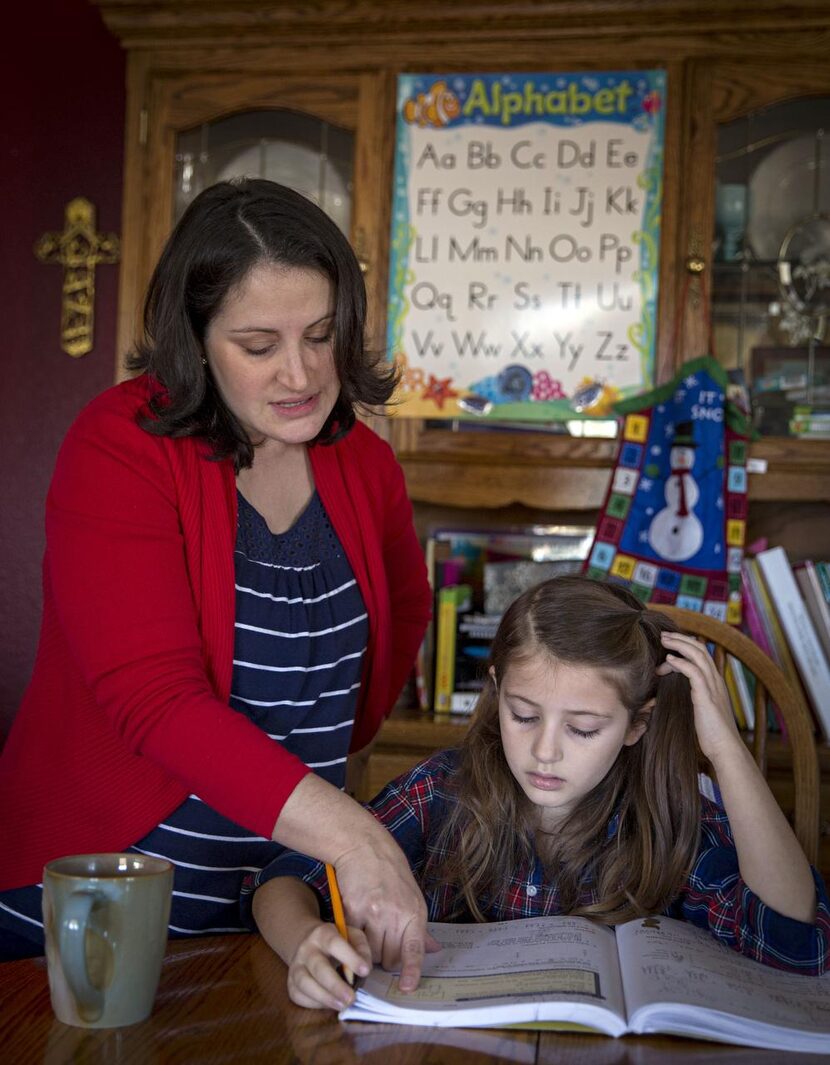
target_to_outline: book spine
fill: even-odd
[[[744,623],[753,642],[769,657],[775,659],[770,645],[765,626],[761,617],[755,589],[755,580],[750,559],[744,559],[742,563],[742,595],[744,602]]]
[[[724,677],[732,708],[739,729],[744,730],[748,728],[736,682],[731,658],[728,657],[725,664]]]
[[[457,622],[459,605],[469,601],[470,589],[465,585],[450,585],[440,589],[438,595],[438,609],[434,699],[434,712],[439,713],[446,713],[451,711],[451,697],[454,689]]]
[[[749,562],[754,575],[754,585],[756,592],[756,602],[760,604],[762,619],[766,629],[771,650],[774,659],[796,687],[801,688],[800,678],[791,651],[790,646],[780,622],[779,613],[773,603],[768,582],[765,578],[757,556]]]
[[[799,586],[805,604],[814,626],[826,660],[830,663],[830,607],[824,598],[814,563],[809,560],[793,564],[793,571]]]
[[[762,651],[773,661],[781,665],[771,646],[761,611],[761,607],[756,586],[758,577],[752,564],[754,560],[745,558],[742,564],[742,592],[744,624],[748,634],[758,648]],[[768,699],[768,708],[769,726],[781,732],[783,737],[787,736],[786,725],[778,707]]]
[[[830,605],[830,563],[824,562],[815,562],[816,571],[825,601]]]
[[[753,697],[753,692],[750,687],[743,664],[732,655],[727,655],[727,662],[731,670],[742,712],[748,730],[753,731],[755,727],[755,717]]]
[[[778,616],[797,666],[825,740],[830,739],[830,668],[824,656],[811,620],[799,592],[786,552],[780,546],[758,553],[757,560],[768,592]]]
[[[423,711],[429,711],[429,690],[425,665],[427,654],[427,643],[425,638],[422,642],[417,654],[414,667],[414,676],[416,697],[418,708]]]
[[[430,710],[434,697],[434,690],[436,659],[436,645],[438,610],[438,603],[436,553],[436,542],[434,536],[428,536],[425,545],[425,557],[428,579],[432,592],[432,616],[425,630],[420,651],[420,670],[423,687],[423,694],[417,688],[417,679],[418,663],[416,660],[416,690],[423,709]]]
[[[779,613],[773,603],[768,584],[764,578],[757,556],[749,561],[755,576],[755,585],[763,619],[767,629],[774,659],[788,678],[793,689],[799,693],[805,705],[809,708],[811,704],[794,659],[788,639],[781,624]],[[814,716],[815,727],[821,731],[821,724]],[[782,718],[782,731],[787,734]]]
[[[439,594],[439,602],[436,639],[434,709],[436,713],[449,712],[450,702],[454,681],[455,635],[455,603],[451,597],[442,594],[443,588]]]

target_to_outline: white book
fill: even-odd
[[[759,553],[756,557],[769,595],[775,609],[811,704],[823,731],[825,740],[830,739],[830,666],[821,646],[813,624],[797,585],[787,554],[782,547],[775,547]]]
[[[355,1003],[339,1013],[341,1019],[453,1028],[527,1025],[579,1027],[617,1037],[629,1033],[657,1033],[791,1051],[827,1052],[830,1047],[830,976],[812,977],[782,972],[742,956],[691,924],[661,916],[635,919],[614,930],[577,917],[555,916],[485,924],[429,924],[429,930],[442,946],[442,951],[425,956],[422,979],[416,992],[404,994],[397,989],[397,975],[378,968],[358,984]]]
[[[477,691],[454,691],[450,698],[450,712],[458,714],[471,715],[473,712],[480,693]]]
[[[812,620],[826,657],[830,662],[830,606],[824,596],[820,581],[813,562],[808,560],[797,564],[792,567],[806,606]]]

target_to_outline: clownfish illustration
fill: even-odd
[[[460,103],[457,96],[448,88],[445,81],[436,81],[426,93],[419,93],[416,97],[408,99],[404,105],[403,116],[407,123],[416,123],[420,128],[428,125],[440,128],[460,114]]]

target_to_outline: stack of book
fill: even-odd
[[[486,664],[490,647],[503,612],[512,600],[527,588],[558,574],[579,571],[593,540],[592,526],[524,526],[495,529],[442,528],[431,531],[426,544],[427,568],[435,595],[434,622],[426,636],[418,662],[420,707],[442,713],[471,713],[477,697],[486,680]]]
[[[790,431],[793,436],[806,439],[830,439],[830,405],[814,406],[796,405],[790,420]]]
[[[420,707],[440,713],[471,713],[485,682],[489,648],[505,608],[523,590],[556,574],[579,571],[594,539],[591,526],[535,526],[497,529],[437,529],[428,537],[426,551],[429,574],[435,594],[434,620],[422,647],[417,670]],[[744,629],[754,643],[779,666],[813,712],[816,733],[823,742],[830,742],[830,563],[805,561],[791,565],[784,548],[774,547],[744,559],[742,571]],[[735,657],[728,656],[724,675],[739,726],[751,732],[755,727],[754,678]],[[768,706],[768,728],[786,733],[783,720],[773,703]]]
[[[830,566],[825,562],[798,561],[793,567],[783,547],[773,547],[744,560],[742,575],[745,630],[756,645],[778,664],[796,690],[800,691],[813,713],[816,732],[824,742],[830,742]],[[739,722],[751,704],[751,692],[747,689],[743,696],[734,680],[738,671],[733,670],[732,696]],[[778,728],[785,731],[775,707],[771,705],[770,712]]]
[[[474,708],[477,696],[486,682],[486,666],[490,645],[496,633],[501,615],[471,612],[470,586],[464,585],[449,585],[439,590],[438,602],[434,703],[435,712],[471,713]]]

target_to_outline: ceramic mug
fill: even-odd
[[[46,951],[51,999],[56,1018],[66,1024],[99,1029],[133,1024],[147,1018],[152,1010],[166,947],[173,878],[173,866],[165,860],[129,853],[107,853],[70,856],[48,862],[43,871],[43,909]]]

